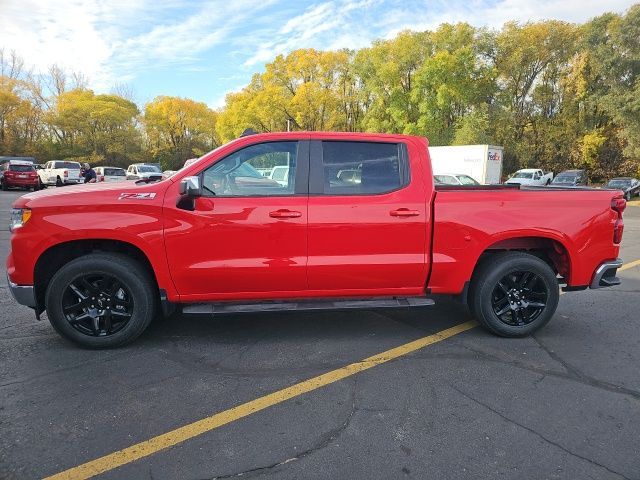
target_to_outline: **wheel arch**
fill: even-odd
[[[155,287],[159,289],[159,282],[152,264],[146,253],[139,247],[129,242],[121,240],[95,238],[97,239],[70,240],[58,243],[47,248],[38,258],[34,267],[34,287],[38,314],[45,310],[45,292],[52,277],[60,268],[73,259],[93,253],[117,253],[125,255],[139,262],[147,271],[155,283]]]
[[[474,273],[476,272],[480,263],[485,259],[491,255],[505,251],[520,251],[534,255],[540,258],[548,264],[554,271],[562,276],[568,282],[570,281],[572,269],[572,261],[570,250],[564,240],[551,235],[524,235],[514,234],[504,236],[500,238],[495,238],[484,248],[475,262]]]

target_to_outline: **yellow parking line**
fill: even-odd
[[[618,269],[618,271],[622,271],[638,266],[640,266],[640,259],[625,264]]]
[[[45,480],[71,480],[86,479],[140,459],[257,412],[290,399],[330,384],[441,341],[478,326],[475,322],[469,321],[391,349],[348,365],[304,381],[181,427],[80,465],[46,478]]]

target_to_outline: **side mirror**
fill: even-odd
[[[179,186],[179,194],[192,198],[199,197],[202,195],[202,188],[200,182],[200,178],[197,176],[190,176],[182,179]]]

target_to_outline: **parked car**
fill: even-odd
[[[137,163],[139,164],[133,164],[128,167],[126,174],[126,179],[131,180],[149,179],[150,180],[161,180],[163,177],[161,168],[159,164]]]
[[[468,303],[473,316],[488,330],[504,337],[521,337],[546,325],[557,308],[561,285],[568,291],[617,285],[625,203],[622,191],[565,189],[505,189],[498,186],[471,190],[467,187],[435,186],[425,137],[353,133],[292,132],[248,135],[219,148],[165,182],[87,185],[54,194],[30,193],[13,201],[11,249],[7,262],[9,288],[16,300],[40,313],[46,309],[49,320],[63,337],[87,347],[102,348],[126,344],[141,334],[160,310],[166,314],[180,307],[183,313],[212,314],[231,312],[432,305],[431,295],[456,295]],[[291,170],[287,186],[264,177],[253,167],[275,157],[287,160]],[[338,172],[361,167],[361,183],[346,183],[337,178]]]
[[[630,200],[635,195],[640,196],[640,180],[630,177],[619,177],[611,179],[606,185],[605,188],[613,189],[618,190],[623,190],[626,200]]]
[[[587,172],[584,170],[567,170],[562,172],[555,177],[551,183],[552,186],[566,187],[570,187],[587,186],[589,183]]]
[[[31,189],[35,191],[40,189],[40,181],[33,163],[17,160],[11,160],[0,165],[0,185],[2,190],[7,190],[10,188],[22,188],[27,190]]]
[[[1,165],[8,162],[12,160],[30,163],[35,165],[36,161],[37,160],[33,157],[17,156],[0,156],[0,165]]]
[[[289,170],[289,166],[283,166],[279,165],[273,167],[270,173],[269,178],[275,181],[281,185],[286,185],[288,182]]]
[[[549,185],[553,179],[553,172],[545,172],[540,169],[521,169],[514,173],[505,183],[508,184],[517,184],[531,186]]]
[[[469,176],[464,174],[437,174],[433,176],[437,183],[444,185],[465,185],[470,186],[481,185],[476,180]]]
[[[126,172],[123,168],[117,167],[100,166],[95,168],[96,176],[96,182],[118,182],[126,180]]]
[[[183,168],[189,166],[194,163],[199,159],[197,158],[191,158],[186,160],[183,166]]]
[[[348,184],[357,184],[361,183],[361,178],[362,172],[360,168],[354,169],[343,169],[337,172],[337,177],[338,179]]]
[[[38,174],[42,185],[53,185],[60,186],[82,183],[81,168],[80,163],[72,161],[58,160],[53,160],[46,163],[42,169],[38,170]]]

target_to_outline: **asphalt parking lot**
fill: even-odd
[[[446,300],[433,307],[353,312],[253,314],[214,318],[177,316],[155,322],[135,344],[117,350],[86,351],[62,341],[46,320],[36,321],[31,310],[13,303],[2,275],[0,297],[0,479],[36,479],[67,471],[69,478],[82,478],[81,465],[106,456],[101,465],[103,479],[211,479],[215,478],[360,479],[423,478],[640,479],[640,261],[640,230],[640,207],[628,207],[625,217],[623,285],[617,288],[563,294],[555,319],[532,338],[500,339],[474,327],[445,339],[433,335],[471,320],[462,305]],[[367,358],[427,336],[424,348],[386,354],[373,366],[285,400],[272,401],[254,414],[240,416],[236,407],[320,375],[338,370]],[[8,249],[8,221],[10,205],[20,192],[0,192],[0,256],[5,259]],[[184,426],[173,445],[144,456],[148,444],[113,454],[150,439],[157,446],[172,436],[157,437]],[[210,421],[201,432],[193,424],[224,411],[224,422]]]

